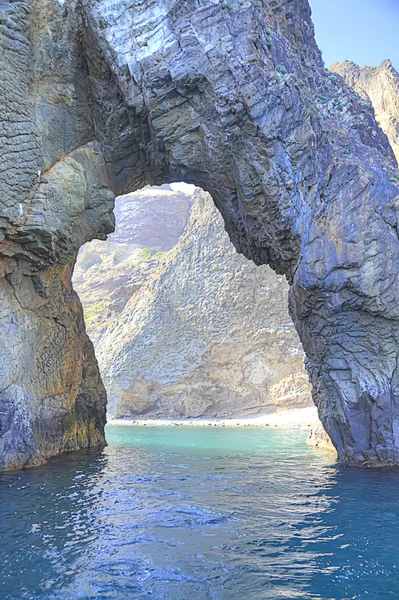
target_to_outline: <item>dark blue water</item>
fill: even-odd
[[[43,467],[0,476],[0,600],[40,599],[53,600],[95,599],[100,600],[151,599],[164,600],[299,599],[370,599],[399,598],[399,470],[363,470],[338,468],[331,456],[304,446],[305,432],[261,429],[109,427],[108,432],[109,447],[100,453],[71,455],[55,459]]]

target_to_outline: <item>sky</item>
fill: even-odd
[[[390,59],[394,67],[399,71],[399,0],[309,0],[312,10],[312,18],[315,26],[317,42],[323,53],[324,62],[326,66],[338,61],[350,60],[361,66],[378,66],[384,59]]]
[[[192,194],[195,188],[195,186],[191,184],[187,184],[183,182],[180,182],[176,183],[171,183],[170,186],[174,191],[179,191],[186,194]]]

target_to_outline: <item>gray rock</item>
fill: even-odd
[[[191,196],[156,189],[146,190],[118,199],[115,212],[123,215],[122,223],[106,242],[93,242],[82,249],[76,265],[73,282],[83,304],[88,333],[93,342],[108,395],[108,416],[121,417],[160,418],[224,418],[250,416],[312,406],[310,386],[304,371],[302,348],[288,313],[288,286],[283,276],[278,276],[267,266],[257,267],[236,252],[223,228],[223,221],[210,196],[197,190],[193,206]],[[175,213],[177,219],[185,215],[187,226],[182,237],[169,223]],[[158,252],[160,232],[169,234],[168,241],[175,246],[171,252]],[[146,240],[144,252],[137,248],[138,240]],[[191,217],[185,209],[192,206]]]
[[[183,231],[188,221],[192,203],[191,195],[175,191],[171,189],[154,188],[148,187],[136,193],[120,197],[115,205],[116,230],[107,238],[110,242],[128,244],[133,248],[147,248],[157,251],[163,251],[170,250],[176,243]]]
[[[399,74],[393,66],[390,60],[384,60],[379,67],[361,67],[350,61],[346,61],[343,63],[335,63],[329,67],[330,71],[337,73],[342,76],[346,83],[353,89],[363,97],[366,102],[371,103],[374,109],[377,121],[381,128],[386,133],[396,157],[399,162]]]
[[[132,192],[144,186],[183,180],[208,190],[224,219],[225,227],[238,251],[258,264],[268,264],[279,274],[285,274],[290,284],[290,311],[305,350],[315,404],[343,464],[395,464],[399,461],[398,296],[399,291],[398,188],[391,180],[397,164],[384,133],[378,128],[372,109],[336,75],[325,70],[315,40],[307,0],[285,0],[152,2],[139,0],[66,0],[62,6],[55,0],[0,3],[1,85],[0,254],[1,287],[9,296],[8,315],[0,323],[1,338],[10,346],[1,365],[8,378],[0,391],[7,430],[2,437],[1,468],[34,463],[67,448],[103,442],[103,389],[95,360],[84,332],[81,308],[70,291],[70,273],[80,245],[94,238],[104,239],[113,227],[113,194]],[[59,365],[68,339],[75,368]],[[45,322],[61,330],[48,343]],[[15,347],[7,332],[16,319]],[[67,437],[60,423],[59,411],[65,411]]]

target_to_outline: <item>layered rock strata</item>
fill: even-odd
[[[342,76],[347,84],[364,98],[365,101],[371,103],[375,111],[375,115],[378,123],[387,136],[397,159],[399,162],[399,74],[389,59],[383,61],[379,67],[361,67],[350,61],[346,61],[342,63],[335,63],[329,67],[330,71],[337,73]]]
[[[331,72],[339,74],[350,87],[360,95],[365,101],[373,107],[378,124],[386,134],[397,159],[399,161],[399,75],[389,59],[383,61],[379,67],[361,67],[350,61],[332,64],[329,68]],[[307,441],[308,445],[330,450],[334,448],[329,437],[323,428],[322,424],[318,423],[312,430]],[[399,179],[399,172],[391,174],[391,181],[397,183]]]
[[[30,346],[24,333],[31,327],[39,341],[38,322],[17,299],[25,286],[31,290],[30,305],[51,294],[60,320],[64,302],[63,293],[56,296],[48,284],[55,279],[54,289],[61,290],[61,272],[71,272],[78,248],[89,239],[105,237],[113,227],[113,197],[149,185],[184,180],[210,192],[237,250],[258,264],[267,264],[290,281],[289,309],[302,342],[318,412],[343,464],[395,464],[399,462],[399,312],[397,300],[399,291],[398,187],[393,180],[397,165],[385,135],[378,127],[372,109],[336,75],[325,70],[315,40],[307,0],[200,1],[102,0],[31,0],[0,3],[1,170],[0,251],[3,290],[14,280],[10,312],[22,311],[16,323],[18,348],[11,348],[2,361],[1,401],[1,468],[33,463],[63,449],[103,442],[103,389],[94,357],[87,353],[80,306],[64,324],[67,339],[82,340],[75,347],[77,368],[63,371],[62,391],[41,375],[43,363],[54,376],[53,357],[64,354],[64,337],[57,337],[50,353],[46,343]],[[35,367],[28,381],[20,376],[20,357],[25,355]],[[45,406],[49,397],[46,428],[41,427],[36,406]],[[2,340],[9,338],[9,321],[5,314],[0,324]],[[61,412],[69,422],[69,443],[59,422]],[[41,317],[54,319],[49,300],[41,310]],[[94,410],[83,413],[79,398]],[[82,397],[76,389],[79,381],[85,390]],[[13,393],[13,386],[22,387],[22,393]],[[66,403],[63,389],[71,394]]]
[[[128,303],[139,294],[141,289],[158,275],[169,255],[168,251],[175,246],[187,225],[192,207],[192,196],[167,189],[155,188],[145,188],[141,191],[128,195],[119,197],[115,205],[116,223],[115,232],[109,236],[106,242],[95,240],[81,248],[74,271],[73,284],[83,302],[86,327],[98,355],[115,326]],[[112,361],[111,355],[102,365],[103,373],[109,368]],[[134,336],[133,327],[129,335]]]
[[[80,253],[75,270],[74,285],[83,303],[88,332],[94,343],[101,373],[108,393],[108,416],[158,418],[223,418],[249,416],[312,406],[310,386],[304,370],[302,348],[287,310],[288,288],[285,279],[266,266],[257,267],[236,252],[223,228],[223,222],[209,195],[199,191],[195,193],[191,216],[181,237],[175,233],[175,247],[170,252],[159,252],[158,223],[163,222],[165,232],[171,232],[168,221],[175,211],[181,216],[182,195],[161,190],[144,190],[118,200],[116,209],[125,216],[107,242],[92,242]],[[140,249],[134,243],[146,238],[147,247]],[[154,199],[159,195],[159,205],[147,200],[150,193]],[[171,213],[163,214],[169,199]],[[147,217],[140,220],[139,211]]]

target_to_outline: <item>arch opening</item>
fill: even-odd
[[[117,198],[115,203],[116,229],[106,242],[94,241],[82,247],[77,260],[72,281],[83,305],[87,332],[93,343],[108,398],[107,419],[172,420],[201,419],[259,424],[281,420],[304,426],[315,419],[309,384],[303,365],[303,351],[288,312],[288,286],[283,276],[278,276],[267,266],[257,267],[236,252],[224,230],[223,221],[210,196],[197,187],[181,184],[151,187]]]

